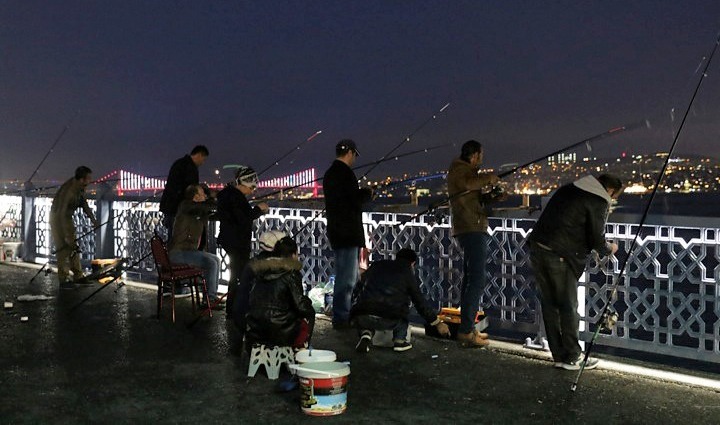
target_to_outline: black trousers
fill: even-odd
[[[565,259],[551,251],[534,245],[531,249],[531,262],[534,272],[536,284],[540,294],[542,313],[548,342],[554,361],[559,362],[567,362],[576,360],[582,352],[579,342],[579,321],[577,293],[578,276],[573,271]]]
[[[249,261],[250,252],[245,250],[226,250],[227,255],[228,253],[230,276],[228,286],[228,294],[226,302],[226,313],[232,315],[232,308],[236,292],[239,279],[243,270]]]

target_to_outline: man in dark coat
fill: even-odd
[[[227,315],[232,316],[232,307],[238,280],[242,271],[250,258],[253,220],[268,212],[268,205],[264,202],[252,207],[247,198],[257,187],[258,180],[256,172],[252,168],[245,166],[241,166],[237,169],[235,179],[217,194],[217,217],[220,222],[220,230],[217,241],[220,246],[225,250],[229,258],[230,279],[228,284],[227,307]]]
[[[360,335],[359,341],[356,346],[356,351],[363,353],[368,352],[375,331],[392,329],[394,350],[398,352],[409,350],[413,346],[407,339],[409,307],[411,301],[423,319],[431,325],[436,327],[439,333],[444,336],[450,335],[447,325],[439,320],[436,311],[428,306],[420,291],[418,283],[414,274],[414,269],[417,259],[416,253],[410,249],[405,248],[398,251],[395,260],[385,260],[374,262],[363,275],[361,280],[356,289],[355,302],[351,311],[352,321],[357,325]]]
[[[207,147],[200,145],[193,147],[190,155],[186,155],[173,163],[170,169],[165,187],[161,197],[159,210],[163,213],[163,223],[168,231],[168,241],[172,241],[172,236],[174,220],[178,210],[179,205],[184,197],[185,190],[188,186],[199,184],[199,172],[198,167],[203,164],[209,155]]]
[[[579,342],[579,323],[577,291],[577,283],[583,272],[588,254],[594,250],[600,255],[611,255],[617,251],[617,244],[605,241],[605,226],[611,204],[622,193],[623,185],[620,179],[611,175],[605,174],[598,177],[587,176],[558,189],[547,204],[528,238],[531,250],[531,261],[537,286],[540,293],[542,313],[548,342],[553,356],[555,367],[570,370],[579,370],[584,357]],[[589,358],[585,368],[592,369],[597,366],[597,359]]]
[[[349,316],[353,289],[357,281],[359,272],[359,258],[360,248],[365,246],[365,236],[362,221],[362,204],[370,200],[372,196],[372,190],[368,188],[360,188],[356,177],[351,167],[359,153],[354,141],[346,139],[339,142],[336,146],[336,158],[323,177],[323,188],[325,199],[327,223],[327,233],[330,243],[335,255],[335,280],[333,298],[333,327],[337,329],[342,328],[349,328]]]

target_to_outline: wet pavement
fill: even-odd
[[[568,390],[577,373],[554,369],[548,360],[538,359],[535,353],[520,355],[513,344],[494,344],[490,350],[461,349],[453,342],[420,336],[413,339],[414,348],[401,354],[379,347],[364,355],[354,353],[355,332],[333,330],[326,320],[319,319],[314,339],[314,347],[336,351],[339,359],[349,361],[351,370],[347,412],[336,417],[317,418],[304,415],[299,408],[299,392],[276,393],[278,381],[269,381],[261,371],[255,378],[247,378],[248,359],[238,347],[237,332],[221,312],[189,329],[185,324],[193,318],[189,299],[179,300],[177,324],[170,321],[168,307],[160,320],[155,318],[155,291],[131,286],[109,287],[72,311],[72,307],[98,287],[59,292],[54,275],[38,277],[32,284],[27,283],[36,270],[0,263],[0,299],[15,304],[0,315],[0,424],[109,423],[290,423],[400,423],[573,424],[580,423],[625,424],[720,423],[720,392],[646,378],[601,368],[586,372],[576,393]],[[26,302],[16,301],[19,294],[45,294],[56,298]],[[702,373],[706,377],[720,380],[720,374]],[[624,361],[601,355],[602,360]],[[20,322],[20,316],[28,316],[28,322]]]

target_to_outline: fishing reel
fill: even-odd
[[[609,331],[611,331],[616,325],[618,321],[619,316],[616,310],[612,307],[608,307],[601,317],[600,322],[601,327]]]

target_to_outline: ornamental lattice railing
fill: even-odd
[[[720,363],[720,251],[720,219],[665,216],[650,218],[630,259],[626,272],[620,280],[614,306],[619,314],[619,322],[611,334],[601,334],[598,344]],[[490,219],[489,232],[491,236],[488,264],[488,284],[483,290],[480,307],[491,317],[493,326],[508,330],[533,334],[539,329],[538,303],[526,240],[538,213],[531,216],[524,210],[507,210]],[[399,224],[411,214],[384,212],[368,212],[363,215],[373,260],[388,258],[400,247],[410,247],[419,253],[418,273],[423,292],[438,305],[459,305],[462,273],[461,251],[450,234],[450,225],[430,215],[405,225]],[[83,239],[80,244],[85,262],[96,257],[126,257],[133,266],[128,270],[136,279],[154,282],[153,260],[148,254],[148,240],[155,231],[165,236],[157,203],[117,201],[98,199],[93,205],[102,221],[109,220],[112,224]],[[317,218],[307,225],[319,211],[293,208],[272,208],[270,213],[258,220],[253,237],[254,249],[258,234],[273,228],[297,235],[306,283],[325,282],[333,272],[333,257],[325,231],[325,218]],[[612,215],[606,235],[620,244],[620,251],[614,258],[590,259],[579,289],[582,328],[589,331],[594,329],[621,263],[638,231],[637,216]],[[0,211],[8,211],[17,224],[2,231],[5,239],[21,239],[25,244],[25,261],[53,260],[48,220],[51,199],[0,196]],[[228,279],[227,256],[215,243],[217,225],[211,222],[208,247],[223,258],[223,278]],[[91,230],[90,223],[79,212],[75,217],[81,232]],[[26,211],[32,211],[32,220],[26,217]]]

